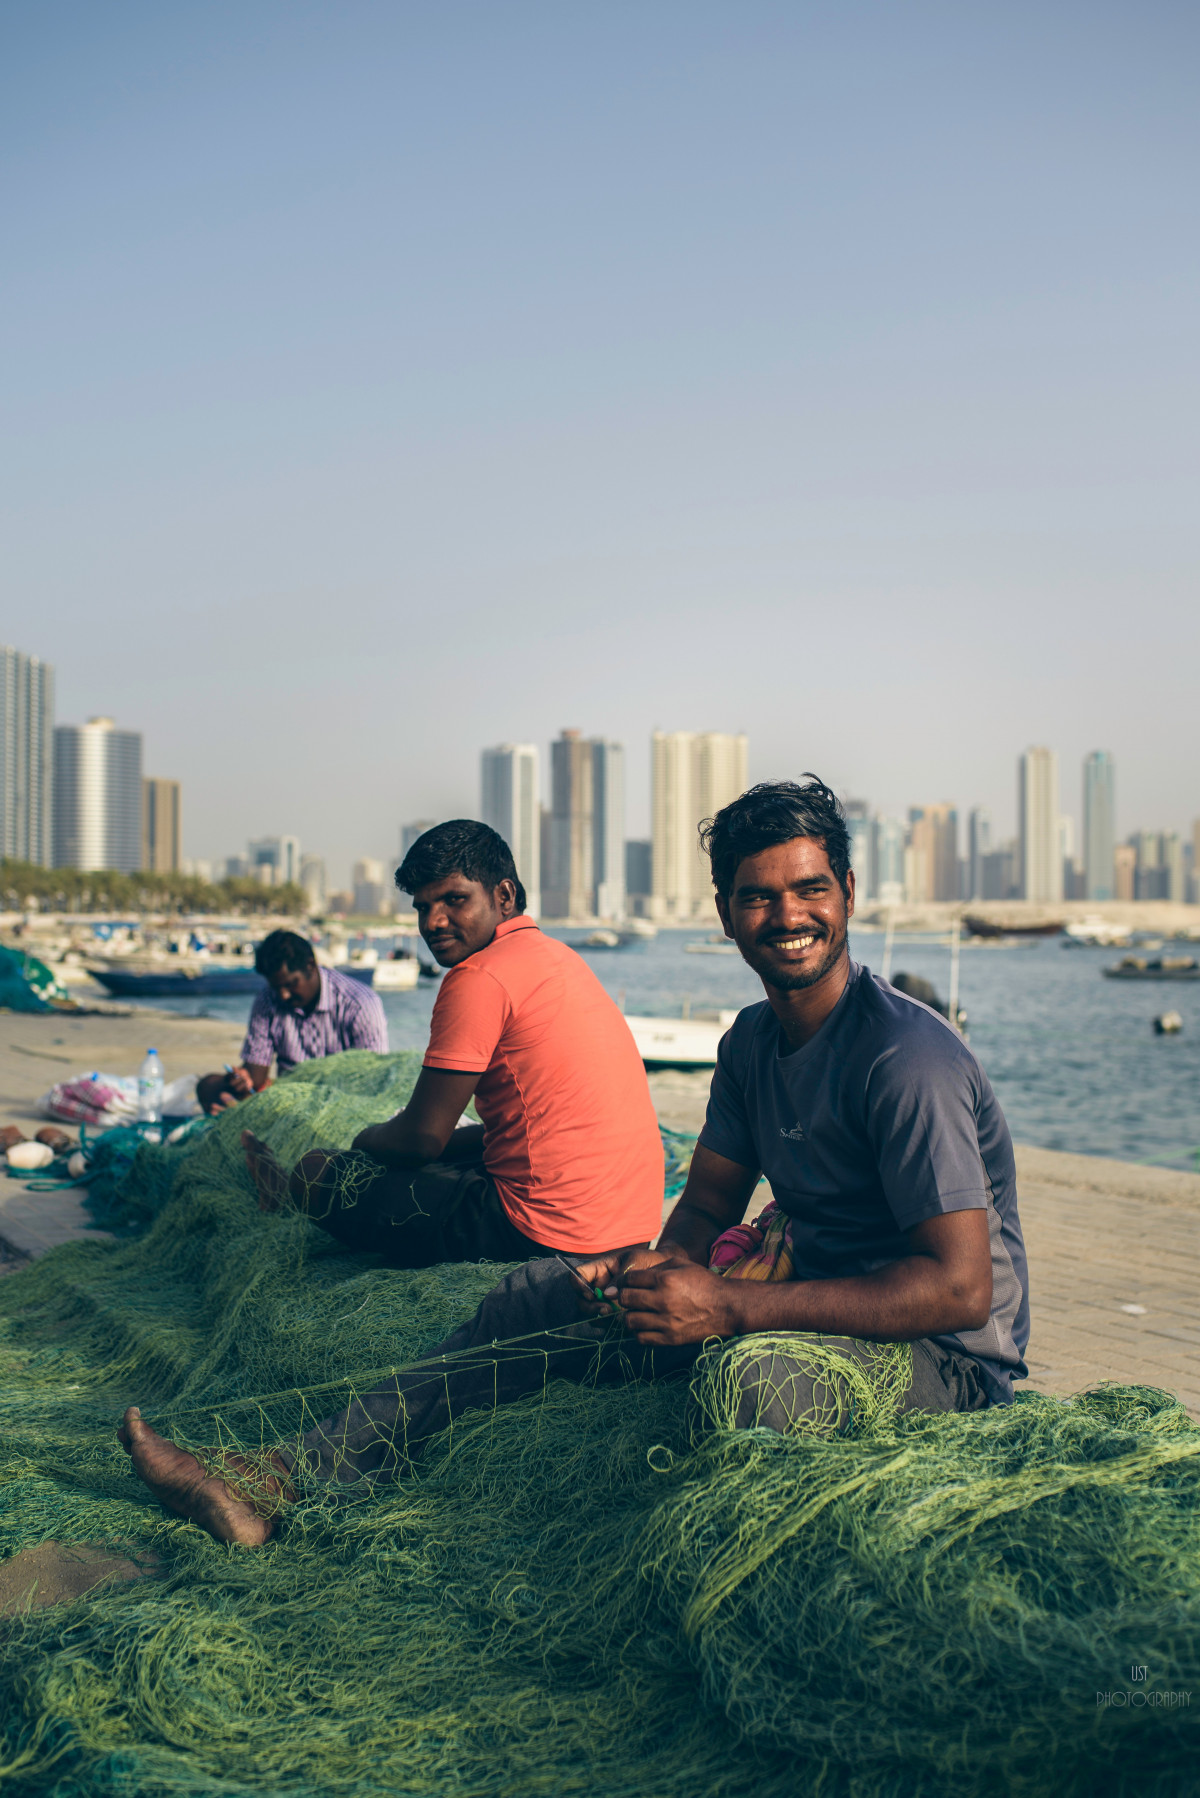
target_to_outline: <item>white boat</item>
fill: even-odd
[[[409,990],[417,985],[420,977],[420,960],[414,955],[399,955],[378,961],[375,967],[373,988],[377,991]]]
[[[420,975],[420,962],[416,956],[403,954],[382,957],[374,947],[351,952],[346,959],[335,964],[340,970],[369,984],[377,991],[409,990],[417,985]]]
[[[735,1008],[700,1017],[679,1018],[627,1015],[625,1019],[644,1064],[648,1067],[694,1067],[715,1066],[719,1042],[738,1014]]]

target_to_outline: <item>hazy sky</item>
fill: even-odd
[[[478,748],[507,737],[545,742],[565,724],[626,742],[632,835],[648,825],[648,735],[652,727],[747,730],[754,777],[812,769],[889,809],[940,799],[991,804],[1001,831],[1013,824],[1016,753],[1032,741],[1060,750],[1066,808],[1078,812],[1079,759],[1093,746],[1116,752],[1121,829],[1187,825],[1200,811],[1200,608],[1197,604],[1197,9],[1193,3],[825,4],[631,0],[141,4],[8,6],[0,24],[0,132],[3,144],[3,513],[8,586],[0,636],[57,663],[60,720],[106,711],[146,733],[147,771],[183,780],[186,854],[224,856],[253,834],[294,831],[343,878],[351,855],[391,853],[401,819],[476,810]]]

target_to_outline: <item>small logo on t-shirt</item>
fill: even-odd
[[[780,1133],[781,1137],[798,1142],[806,1140],[804,1132],[798,1121],[792,1129],[783,1129],[781,1126]]]

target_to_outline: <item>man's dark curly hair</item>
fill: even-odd
[[[700,844],[710,857],[714,887],[724,900],[731,894],[738,867],[742,860],[769,847],[804,836],[820,841],[844,895],[848,896],[847,874],[850,868],[851,845],[843,810],[834,792],[814,774],[805,773],[804,784],[791,781],[766,782],[753,786],[700,825]]]
[[[302,971],[316,961],[312,944],[297,933],[280,929],[271,932],[257,947],[255,958],[255,971],[268,980],[283,969],[293,973]]]
[[[395,875],[395,884],[399,890],[411,894],[429,883],[457,872],[493,891],[502,880],[512,880],[516,888],[516,911],[523,914],[527,902],[525,890],[518,876],[511,850],[503,838],[492,828],[477,820],[457,819],[442,823],[423,833],[411,846]]]

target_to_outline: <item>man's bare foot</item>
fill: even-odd
[[[199,1459],[157,1434],[143,1421],[138,1407],[129,1407],[116,1434],[132,1459],[137,1474],[166,1508],[202,1526],[220,1542],[259,1547],[273,1535],[276,1521],[219,1476],[207,1474]],[[227,1463],[231,1474],[243,1473],[263,1495],[264,1508],[286,1498],[286,1467],[276,1460],[280,1478],[259,1475],[237,1456],[228,1456]]]
[[[248,1128],[242,1132],[241,1140],[249,1173],[257,1191],[260,1212],[277,1212],[288,1188],[288,1176],[271,1149]]]

